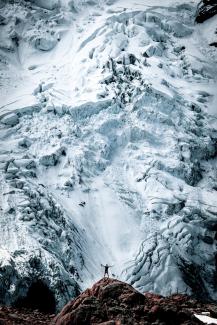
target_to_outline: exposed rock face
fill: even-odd
[[[56,318],[54,322],[57,325],[72,325],[105,324],[109,325],[134,324],[134,325],[157,324],[177,325],[182,324],[200,324],[202,323],[193,316],[194,312],[200,312],[205,309],[209,311],[213,316],[217,316],[217,306],[211,305],[204,305],[184,295],[174,295],[168,298],[148,293],[144,295],[138,292],[131,286],[123,282],[113,279],[102,279],[91,288],[82,293],[77,299],[68,303]]]
[[[3,325],[33,325],[49,325],[54,316],[53,314],[48,314],[42,313],[36,310],[21,309],[17,309],[17,308],[1,306],[0,309],[0,324]]]
[[[201,1],[198,7],[198,10],[196,18],[196,22],[200,23],[204,23],[203,22],[217,14],[217,1],[215,0],[205,0]]]

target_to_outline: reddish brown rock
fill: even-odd
[[[211,309],[217,310],[216,305],[205,305],[185,295],[174,295],[167,298],[150,293],[141,294],[129,285],[120,281],[113,279],[102,279],[91,288],[85,291],[76,299],[67,304],[55,319],[53,324],[58,325],[131,325],[144,325],[148,324],[163,325],[194,325],[202,323],[194,317],[194,312],[198,312]]]
[[[2,306],[0,306],[0,325],[49,325],[54,317],[56,316],[54,315],[46,314],[42,313],[37,310],[32,310],[24,308],[19,309],[17,308]]]
[[[129,285],[120,281],[113,279],[103,279],[98,282],[90,289],[88,289],[84,292],[76,299],[67,304],[55,319],[55,315],[46,314],[42,313],[37,310],[32,310],[24,308],[19,309],[10,307],[0,306],[0,325],[74,325],[146,325],[150,324],[155,325],[194,325],[202,323],[194,317],[194,313],[210,312],[210,316],[216,318],[217,314],[217,304],[205,304],[194,299],[186,295],[173,295],[169,297],[165,297],[151,293],[141,294]]]

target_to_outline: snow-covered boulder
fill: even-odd
[[[65,149],[66,148],[62,147],[53,152],[49,154],[46,154],[41,157],[40,156],[39,163],[42,165],[46,167],[49,167],[54,166],[58,164],[62,155],[65,155]]]
[[[9,114],[5,116],[1,119],[1,123],[2,123],[9,126],[14,126],[19,123],[19,119],[17,115],[18,114],[12,113],[10,114]]]
[[[145,52],[144,52],[143,56],[147,57],[158,56],[162,56],[163,50],[161,46],[157,45],[149,45]]]
[[[16,166],[15,166],[13,162],[10,162],[7,168],[7,173],[14,174],[16,174],[18,172],[19,168]]]
[[[44,166],[48,167],[49,166],[55,166],[58,162],[58,156],[54,153],[46,155],[44,155],[44,156],[40,158],[39,163]]]
[[[31,2],[40,7],[45,9],[52,10],[60,6],[60,1],[58,0],[30,0]]]
[[[18,142],[18,146],[25,148],[29,148],[30,147],[32,143],[31,140],[25,137],[26,138],[21,138]]]
[[[36,164],[34,160],[32,159],[22,158],[24,159],[17,159],[13,161],[13,164],[19,168],[33,169],[36,168]]]
[[[49,51],[53,49],[57,44],[58,42],[56,38],[50,35],[48,35],[40,37],[35,40],[35,45],[36,49],[43,51]]]

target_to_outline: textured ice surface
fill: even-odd
[[[209,47],[209,40],[215,38],[216,17],[203,24],[195,25],[196,2],[172,1],[134,1],[41,1],[2,3],[1,14],[4,23],[0,26],[1,40],[0,57],[2,106],[0,110],[0,178],[0,247],[0,277],[1,303],[14,303],[19,298],[26,295],[30,286],[36,279],[40,279],[54,292],[58,308],[78,292],[79,288],[85,288],[102,275],[100,264],[113,264],[112,274],[127,281],[143,292],[147,290],[167,295],[178,291],[192,293],[202,297],[217,299],[215,287],[217,263],[216,243],[217,237],[217,192],[216,69],[216,47]]]

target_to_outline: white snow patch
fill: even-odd
[[[205,324],[217,324],[217,319],[204,315],[201,315],[195,314],[193,315]]]

